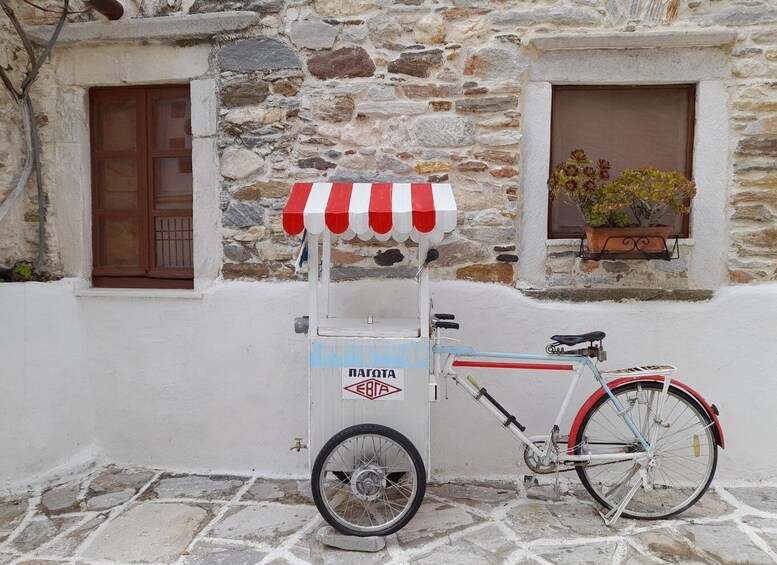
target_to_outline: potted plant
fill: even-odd
[[[585,221],[585,230],[589,253],[600,253],[606,250],[612,252],[628,252],[636,249],[647,252],[664,252],[671,228],[659,223],[669,213],[685,213],[690,211],[684,200],[694,197],[696,190],[695,183],[679,173],[661,171],[651,168],[625,170],[616,180],[609,180],[609,162],[600,159],[594,166],[583,150],[574,150],[567,161],[557,166],[547,182],[553,198],[563,193],[579,205]]]
[[[593,216],[604,216],[615,212],[619,213],[630,212],[636,224],[621,228],[614,232],[586,226],[586,235],[590,250],[597,253],[603,251],[606,243],[609,251],[621,251],[633,249],[638,245],[640,250],[651,252],[660,252],[666,249],[666,241],[671,232],[671,227],[660,222],[669,214],[680,214],[689,212],[691,208],[684,203],[696,194],[696,184],[680,173],[660,171],[654,168],[626,169],[616,180],[606,183],[602,188],[604,195],[593,207]],[[608,245],[607,238],[621,236],[621,241],[611,240]],[[645,238],[640,241],[632,239],[624,241],[623,238]]]

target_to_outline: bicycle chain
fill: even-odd
[[[600,466],[611,465],[620,461],[603,462],[598,464],[582,463],[575,463],[571,464],[571,468],[558,469],[558,463],[556,469],[548,470],[542,470],[538,468],[534,468],[528,459],[529,455],[529,448],[524,448],[524,461],[531,471],[532,470],[535,474],[544,475],[576,471],[578,467],[587,467],[591,468]]]

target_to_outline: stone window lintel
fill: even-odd
[[[574,33],[545,35],[535,35],[529,38],[526,45],[541,51],[576,50],[631,49],[704,48],[724,47],[733,44],[737,37],[737,32],[729,30],[685,30],[679,29],[671,31],[617,32]]]
[[[115,21],[104,21],[69,23],[63,29],[58,39],[58,44],[65,45],[105,42],[118,42],[155,41],[168,43],[172,41],[203,38],[208,40],[213,34],[243,30],[257,23],[261,17],[258,13],[251,11],[226,11],[213,13],[122,19]],[[25,30],[32,41],[45,46],[53,33],[54,25],[27,26]]]

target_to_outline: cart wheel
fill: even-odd
[[[388,535],[399,530],[409,522],[420,507],[426,488],[426,473],[421,457],[410,441],[396,430],[378,424],[360,424],[345,429],[334,436],[324,445],[314,463],[311,480],[312,492],[317,508],[328,523],[343,534],[357,536]]]

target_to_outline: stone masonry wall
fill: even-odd
[[[770,0],[542,0],[531,2],[504,2],[488,0],[246,0],[225,3],[213,0],[144,1],[134,8],[141,16],[246,9],[260,13],[260,24],[238,35],[214,37],[213,71],[219,83],[219,135],[224,279],[293,279],[292,261],[296,243],[281,230],[281,211],[292,184],[298,180],[451,182],[460,208],[459,229],[440,246],[441,256],[432,276],[510,283],[520,280],[520,259],[516,252],[516,226],[521,204],[521,146],[532,141],[522,137],[521,93],[536,54],[524,44],[531,33],[647,29],[652,28],[703,29],[726,27],[739,33],[730,55],[733,77],[729,82],[732,142],[729,217],[728,269],[733,283],[777,279],[777,6]],[[555,246],[548,249],[547,280],[550,286],[688,287],[688,248],[679,261],[580,261],[573,246]],[[339,244],[333,254],[335,279],[369,276],[406,276],[414,271],[412,244],[398,245],[355,242]],[[0,133],[0,154],[13,145]],[[0,261],[10,257],[0,242]]]
[[[38,202],[34,171],[23,193],[14,206],[0,222],[0,264],[12,265],[18,262],[32,263],[37,256],[38,242]],[[4,200],[15,185],[26,159],[26,144],[24,136],[21,107],[15,103],[5,88],[0,85],[0,203]],[[44,180],[44,191],[49,191],[54,184],[51,173],[56,161],[51,150],[52,133],[48,127],[49,113],[56,110],[58,89],[49,60],[41,70],[30,91],[36,113],[41,143],[41,158]],[[28,69],[28,60],[22,43],[13,29],[10,20],[0,11],[0,62],[18,90]],[[9,4],[23,25],[51,24],[56,21],[56,13],[40,10],[19,0],[10,0]],[[54,273],[61,273],[61,267],[59,263],[57,235],[48,221],[46,226],[47,254],[45,269]],[[62,2],[57,0],[43,0],[34,4],[48,10],[61,10]],[[72,14],[68,21],[85,21],[95,18],[92,13]],[[84,8],[82,3],[75,0],[70,2],[72,10],[79,11]],[[50,219],[57,212],[48,205],[47,212]],[[38,55],[43,50],[34,46]]]

